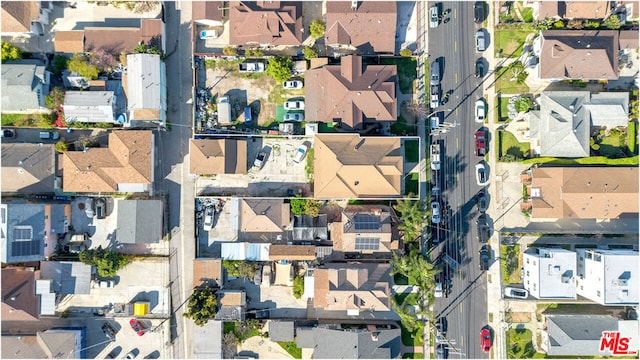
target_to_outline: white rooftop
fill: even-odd
[[[617,304],[638,305],[640,297],[639,284],[640,265],[637,251],[626,249],[605,250],[595,249],[577,249],[578,257],[577,275],[577,293],[593,301],[603,304]]]
[[[523,259],[525,272],[524,279],[524,285],[531,295],[537,298],[565,298],[576,299],[576,287],[575,283],[576,273],[576,253],[560,248],[541,248],[531,247],[524,252]]]

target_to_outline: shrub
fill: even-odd
[[[319,51],[314,47],[309,46],[305,46],[303,49],[304,58],[307,60],[310,60],[319,56]]]
[[[56,87],[51,90],[49,94],[45,98],[45,103],[48,108],[55,111],[59,109],[60,106],[64,103],[65,93],[64,89],[60,87]]]
[[[67,151],[68,149],[67,143],[61,140],[55,144],[55,150],[59,153],[63,153]]]
[[[245,52],[245,56],[250,57],[259,57],[263,56],[263,54],[262,50],[255,48],[253,49],[247,49]]]
[[[67,56],[63,55],[55,55],[52,61],[51,68],[52,72],[56,75],[61,75],[64,70],[67,69],[67,66],[69,59]]]
[[[4,41],[2,41],[1,54],[1,62],[4,63],[5,61],[12,60],[18,60],[22,58],[22,53],[23,53],[22,49],[14,45]]]
[[[525,113],[529,111],[532,108],[533,104],[532,100],[528,97],[519,97],[515,102],[514,106],[516,110],[520,113]]]
[[[557,29],[561,29],[564,28],[564,22],[562,20],[558,20],[553,23],[553,28]]]
[[[80,54],[76,54],[67,62],[67,67],[69,71],[78,73],[81,76],[92,80],[98,78],[99,71],[96,66],[91,64],[85,56]]]
[[[128,262],[127,257],[112,250],[105,250],[100,246],[96,249],[86,249],[79,253],[79,257],[80,261],[88,265],[91,265],[96,267],[98,275],[104,277],[112,277],[116,276],[118,270],[124,267]]]
[[[294,280],[293,289],[293,295],[296,299],[300,299],[304,293],[304,278],[301,276],[297,276]]]
[[[600,22],[596,20],[586,20],[584,23],[584,28],[589,29],[598,29],[600,26]]]
[[[237,56],[238,54],[238,53],[237,49],[233,46],[225,46],[227,47],[223,48],[223,54],[229,56]]]
[[[408,57],[412,56],[412,51],[409,49],[403,49],[400,51],[400,55],[404,57]]]
[[[305,210],[306,200],[302,198],[294,198],[290,200],[290,203],[291,213],[295,215],[300,215],[304,214]]]
[[[291,58],[287,57],[277,56],[269,59],[267,70],[268,74],[272,77],[278,82],[284,81],[290,78],[293,66],[293,62]]]
[[[621,25],[620,21],[617,15],[613,14],[603,21],[602,25],[606,27],[607,29],[616,30],[620,29]]]
[[[325,26],[322,22],[321,20],[315,20],[310,23],[309,28],[311,36],[316,39],[319,39],[323,37],[325,32]]]
[[[215,293],[211,287],[207,286],[194,290],[194,292],[189,298],[187,310],[182,316],[192,319],[197,326],[204,326],[211,318],[215,317],[217,308],[217,299]]]
[[[583,21],[578,19],[574,19],[569,21],[567,26],[569,30],[570,29],[578,29],[578,30],[583,28]]]

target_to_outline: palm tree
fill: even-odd
[[[403,223],[397,227],[405,232],[404,238],[405,242],[414,241],[422,232],[427,214],[422,208],[422,202],[413,200],[403,199],[399,199],[393,208],[400,213],[400,218]]]

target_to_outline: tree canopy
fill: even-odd
[[[622,25],[620,21],[620,20],[616,14],[613,14],[603,21],[602,25],[609,29],[614,30],[619,30]]]
[[[14,45],[4,41],[2,41],[1,56],[1,60],[4,64],[5,61],[13,60],[17,60],[22,58],[22,49]]]
[[[422,203],[419,201],[404,199],[397,200],[397,204],[392,207],[400,213],[400,219],[402,222],[398,228],[404,232],[404,242],[410,242],[415,241],[422,233],[425,223],[425,219],[427,215],[426,211],[421,209]]]
[[[55,55],[52,61],[51,65],[51,69],[53,73],[57,75],[61,75],[64,70],[67,69],[67,66],[69,59],[67,56],[58,54],[59,55]]]
[[[193,319],[196,326],[203,326],[211,319],[215,317],[217,309],[217,299],[215,293],[212,288],[208,286],[206,286],[195,289],[194,292],[189,299],[187,306],[187,311],[182,315],[188,318]]]
[[[104,277],[112,277],[116,276],[118,270],[126,266],[128,262],[127,258],[123,255],[111,250],[105,250],[100,245],[97,249],[86,249],[79,253],[79,257],[80,261],[86,264],[91,265],[96,267],[99,276]]]
[[[288,57],[277,56],[269,59],[267,70],[268,74],[272,77],[279,82],[285,81],[291,77],[291,71],[293,67],[293,60]]]
[[[47,107],[52,110],[57,111],[62,104],[64,103],[65,93],[64,89],[60,87],[54,87],[45,98],[45,103]]]
[[[223,260],[223,266],[227,271],[227,275],[235,277],[253,277],[255,273],[258,269],[258,265],[254,262],[245,261],[241,260]]]
[[[309,46],[305,46],[303,49],[304,58],[307,60],[310,60],[319,56],[319,51],[314,47]]]
[[[67,62],[67,67],[69,71],[78,73],[81,76],[92,80],[97,79],[99,74],[99,70],[96,66],[91,64],[85,56],[81,54],[76,54]]]
[[[425,294],[430,293],[435,288],[435,275],[441,271],[423,256],[417,251],[417,250],[411,252],[409,256],[399,256],[396,252],[392,253],[392,274],[399,274],[411,279],[414,284],[420,288],[420,293]]]
[[[528,97],[520,97],[515,101],[514,106],[516,110],[517,111],[521,113],[525,113],[529,111],[533,106],[533,104],[532,100]]]
[[[313,38],[318,39],[322,38],[324,36],[325,30],[325,26],[321,20],[315,20],[310,23],[309,28],[310,33]]]

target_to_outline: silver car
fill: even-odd
[[[304,114],[302,113],[297,113],[289,112],[284,114],[283,120],[286,121],[302,122],[304,119]]]
[[[436,28],[439,24],[439,14],[438,7],[439,6],[435,5],[430,8],[430,28]]]
[[[528,290],[519,288],[511,287],[505,287],[504,292],[505,296],[515,298],[523,299],[527,299],[529,294],[528,295]]]

